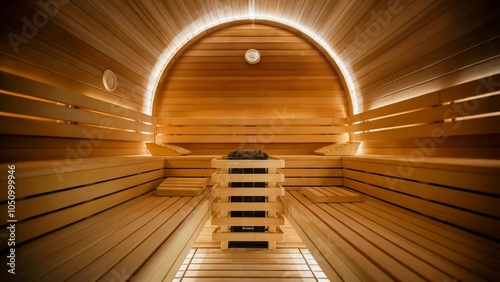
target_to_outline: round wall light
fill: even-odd
[[[246,51],[245,55],[245,59],[247,63],[251,64],[255,64],[259,62],[260,58],[260,52],[255,49],[250,49]]]
[[[102,81],[104,86],[106,90],[110,91],[114,91],[116,89],[117,85],[117,80],[116,76],[113,71],[109,70],[111,69],[105,69],[102,75]]]

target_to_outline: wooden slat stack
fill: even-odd
[[[0,152],[3,161],[16,161],[72,158],[77,159],[93,157],[135,155],[147,153],[144,142],[152,142],[155,129],[155,120],[152,116],[117,105],[74,92],[19,76],[0,71],[0,132],[2,136]]]
[[[157,187],[156,192],[157,196],[197,196],[201,194],[205,188],[207,183],[207,178],[190,178],[168,177]]]
[[[216,199],[212,206],[212,208],[215,213],[212,224],[221,226],[213,232],[213,239],[221,241],[221,249],[227,249],[229,241],[268,241],[268,249],[274,249],[276,245],[276,241],[281,241],[284,236],[278,225],[284,225],[284,219],[281,213],[283,209],[282,203],[276,197],[284,195],[284,189],[276,183],[284,181],[284,175],[275,171],[276,169],[284,167],[284,161],[279,159],[255,160],[230,160],[219,157],[211,161],[212,167],[216,168],[220,170],[212,175],[212,181],[217,183],[213,188],[212,192]],[[231,218],[230,211],[266,211],[267,217],[262,217],[249,218],[245,217]],[[230,232],[229,227],[233,225],[242,226],[267,226],[267,232]],[[267,197],[267,202],[230,202],[230,196],[263,196]],[[266,182],[268,187],[260,188],[230,188],[230,182]],[[230,170],[235,168],[262,168],[267,169],[267,174],[230,174]]]
[[[320,155],[335,155],[339,156],[348,155],[355,155],[357,151],[360,144],[360,142],[346,142],[344,143],[338,143],[329,145],[315,150],[313,154]]]
[[[361,195],[352,192],[346,189],[338,187],[302,187],[299,192],[311,200],[318,203],[323,203],[327,202],[329,203],[333,202],[337,203],[348,202],[361,202],[362,200]]]
[[[171,144],[162,144],[150,143],[146,143],[146,145],[151,155],[158,156],[175,156],[190,155],[191,153],[190,151],[182,147]]]

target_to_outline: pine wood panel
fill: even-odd
[[[157,134],[193,135],[221,135],[228,134],[251,135],[261,134],[264,132],[269,132],[278,131],[274,126],[269,127],[261,126],[257,127],[233,126],[217,127],[219,126],[198,126],[182,127],[158,127]],[[292,127],[284,127],[279,129],[280,134],[292,135],[295,134],[332,134],[347,133],[347,127],[337,126],[294,126]]]
[[[468,60],[485,63],[475,65],[476,71],[486,76],[497,73],[488,67],[486,62],[495,58],[496,54],[490,52],[472,51],[476,48],[495,49],[496,42],[490,40],[498,36],[489,26],[496,25],[497,17],[491,11],[497,5],[487,1],[483,1],[475,3],[464,3],[456,4],[442,1],[429,4],[429,2],[415,3],[400,3],[401,12],[398,17],[390,18],[389,25],[380,29],[380,33],[376,35],[369,34],[369,29],[361,30],[366,38],[358,38],[371,44],[379,43],[377,47],[366,49],[369,53],[357,52],[357,57],[361,58],[358,65],[371,70],[355,79],[362,94],[359,99],[363,101],[361,111],[372,109],[398,101],[421,95],[424,88],[423,82],[427,82],[427,89],[437,90],[452,86],[458,82],[466,82],[475,77],[468,71],[476,63],[470,64]],[[422,21],[415,21],[418,17],[402,17],[407,11],[420,13]],[[391,33],[393,25],[399,25],[398,31]],[[389,37],[403,35],[391,40],[395,43],[390,44]],[[465,51],[471,49],[471,53],[467,56]],[[385,70],[380,72],[372,72],[381,68]],[[446,73],[453,79],[446,79]],[[361,68],[357,68],[352,72],[356,73]],[[461,13],[464,9],[469,12]],[[397,57],[399,60],[390,60]],[[398,63],[392,66],[391,62]]]
[[[203,126],[214,125],[222,126],[224,125],[233,126],[237,125],[241,126],[245,125],[258,126],[263,126],[267,125],[271,126],[284,124],[288,125],[319,125],[323,126],[334,125],[344,125],[348,122],[346,118],[305,118],[294,118],[287,116],[286,113],[278,112],[274,112],[275,116],[268,118],[264,117],[248,118],[157,118],[157,122],[162,125],[182,126],[205,125]]]
[[[427,279],[447,277],[468,277],[467,279],[484,279],[498,275],[494,264],[498,257],[495,250],[488,246],[492,242],[477,236],[472,236],[459,229],[450,227],[399,208],[391,207],[386,203],[369,199],[363,203],[327,204],[316,204],[308,200],[297,192],[289,192],[285,202],[289,216],[303,234],[303,238],[309,238],[306,244],[316,244],[331,243],[331,247],[324,247],[319,251],[313,253],[325,272],[331,267],[344,279],[351,281],[358,279],[385,280],[384,274],[396,279],[403,279],[416,274],[412,279]],[[387,259],[381,260],[377,249],[381,246],[398,261]],[[345,238],[351,243],[361,247],[356,250],[349,250],[341,238]],[[487,254],[476,250],[490,248]],[[473,244],[476,251],[470,251],[468,244]],[[315,217],[323,221],[310,220]],[[378,258],[369,262],[365,259]],[[355,269],[361,265],[363,269]],[[453,233],[452,237],[446,236]]]
[[[102,277],[106,280],[116,278],[116,269],[124,269],[120,274],[124,277],[131,277],[135,275],[142,277],[148,277],[167,276],[173,278],[186,255],[202,229],[209,215],[209,205],[211,197],[207,196],[208,192],[198,197],[155,197],[153,193],[149,193],[88,218],[66,228],[60,229],[40,239],[35,240],[25,245],[20,245],[16,254],[20,260],[17,266],[22,272],[30,274],[20,274],[22,279],[37,277],[44,277],[50,279],[60,279],[76,281],[87,280],[97,280]]]
[[[317,262],[311,257],[310,252],[306,249],[298,249],[262,250],[255,249],[242,251],[236,250],[231,250],[225,251],[202,248],[196,248],[191,251],[177,275],[175,281],[232,281],[236,280],[249,281],[323,281],[326,277],[318,266]]]
[[[395,161],[383,157],[379,163],[373,158],[368,159],[369,164],[361,164],[351,157],[347,157],[344,161],[344,186],[415,211],[427,216],[439,219],[450,224],[493,238],[498,238],[500,234],[498,228],[491,227],[497,225],[498,215],[494,208],[498,201],[494,187],[498,177],[498,161],[489,161],[491,166],[484,168],[476,164],[469,164],[475,166],[475,170],[467,170],[464,166],[461,171],[445,163],[430,163],[414,164],[410,166],[400,163],[388,164]],[[458,159],[450,159],[451,162],[459,163]],[[360,170],[361,174],[350,170]],[[455,189],[449,189],[443,187],[451,187]],[[487,192],[489,196],[482,196]],[[463,189],[457,192],[456,188]],[[467,160],[463,165],[467,166]],[[428,169],[429,165],[434,167]],[[380,177],[374,174],[380,174]]]
[[[16,151],[6,150],[2,151],[2,160],[6,161],[42,159],[83,158],[99,156],[141,154],[144,150],[142,142],[153,140],[154,126],[154,118],[145,114],[118,105],[112,104],[63,89],[0,71],[1,88],[0,93],[0,116],[2,120],[0,131],[3,136],[1,141],[6,144],[6,140],[18,140],[18,143],[6,145],[6,147],[14,147]],[[119,146],[105,146],[114,142]],[[35,140],[44,140],[40,144]],[[34,155],[29,153],[39,153]]]
[[[88,158],[70,167],[67,171],[54,170],[56,161],[44,161],[16,163],[16,168],[19,172],[16,176],[16,204],[21,208],[16,216],[17,243],[21,243],[70,224],[153,190],[163,179],[164,159],[144,156],[140,157]],[[0,247],[5,250],[6,245]],[[6,206],[6,201],[2,206]]]
[[[28,199],[18,203],[18,212],[16,212],[16,218],[19,220],[24,220],[31,217],[67,207],[120,191],[130,186],[139,185],[151,179],[160,179],[163,175],[163,171],[159,170],[130,177],[125,177],[115,181],[108,181],[105,183],[90,185],[83,188],[78,188],[67,190],[66,191]],[[7,205],[0,205],[3,209]]]
[[[344,202],[361,202],[362,200],[361,195],[357,194],[345,189],[336,187],[323,187],[325,188],[317,187],[302,187],[299,192],[311,200],[318,203],[323,202],[339,202],[337,203]]]
[[[320,54],[296,58],[310,71],[294,76],[329,75],[326,68],[318,68],[314,65],[322,63],[316,59],[324,55],[310,46],[321,46],[311,38],[317,38],[337,55],[336,60],[345,66],[345,75],[352,78],[359,112],[422,95],[429,90],[437,90],[472,80],[478,75],[496,74],[498,69],[492,68],[493,58],[497,57],[498,34],[495,28],[498,24],[497,1],[450,2],[446,1],[364,1],[357,3],[346,1],[256,1],[253,7],[246,1],[224,1],[205,0],[192,2],[158,3],[153,1],[122,3],[101,3],[97,1],[82,3],[62,2],[52,6],[42,6],[37,2],[11,1],[3,5],[0,34],[14,41],[1,45],[2,70],[91,96],[97,99],[113,103],[117,101],[129,108],[150,114],[150,85],[159,78],[151,76],[153,70],[161,69],[170,57],[185,65],[184,59],[192,59],[193,64],[207,64],[200,59],[230,62],[240,56],[233,52],[246,50],[249,42],[256,48],[266,52],[273,59],[261,65],[290,61],[294,54]],[[106,67],[116,71],[119,79],[118,90],[110,94],[102,88],[100,77]],[[256,24],[253,29],[238,27],[237,24],[249,24],[252,13]],[[279,32],[272,28],[262,28],[263,25],[273,25],[293,32]],[[213,56],[223,52],[222,56],[197,57],[201,54],[207,54],[208,49]],[[177,50],[184,50],[192,56],[178,56]],[[34,26],[33,17],[38,12],[39,26]],[[262,15],[276,19],[276,22],[261,20]],[[284,23],[295,23],[302,32],[295,29]],[[333,58],[323,57],[326,64],[333,63]],[[205,70],[188,70],[202,76]],[[231,49],[219,47],[231,41]],[[23,28],[27,20],[34,29]],[[218,33],[220,36],[203,36]]]
[[[140,79],[148,76],[146,71],[137,74],[130,70],[144,70],[140,65],[150,65],[154,60],[147,61],[145,54],[135,56],[141,49],[134,44],[135,40],[131,40],[126,43],[118,39],[117,31],[121,28],[93,5],[65,2],[48,8],[50,12],[45,12],[46,7],[33,3],[20,1],[9,3],[3,10],[2,18],[10,20],[8,25],[2,25],[2,33],[6,35],[12,32],[16,34],[22,39],[15,49],[12,44],[2,44],[2,54],[13,57],[17,62],[28,62],[35,66],[29,73],[30,77],[39,80],[46,81],[53,85],[79,92],[89,93],[87,95],[109,102],[121,101],[132,109],[141,111],[145,109],[140,98],[135,92],[144,91],[146,84]],[[121,82],[118,88],[118,95],[111,95],[102,87],[101,78],[102,71],[108,67],[116,70],[126,65],[120,73]],[[41,17],[46,16],[46,22],[42,21],[37,26],[33,25],[33,15],[38,12]],[[23,33],[23,17],[30,21],[34,28]],[[129,55],[114,51],[121,48],[128,49]],[[13,71],[19,74],[23,74],[22,69],[14,66]],[[122,63],[115,62],[115,55],[119,59]],[[8,65],[4,65],[4,70],[8,70]],[[134,56],[138,61],[131,60]]]
[[[299,155],[298,155],[272,155],[285,161],[285,168],[277,170],[285,175],[285,182],[281,184],[288,189],[298,189],[305,186],[342,186],[342,158],[338,156]],[[165,176],[180,176],[203,177],[209,176],[214,172],[211,166],[211,160],[218,157],[227,155],[227,151],[220,155],[200,155],[178,156],[167,156],[165,163]]]
[[[90,140],[86,139],[61,138],[49,137],[19,136],[4,136],[0,137],[0,156],[2,156],[2,161],[10,161],[14,162],[55,159],[64,159],[70,156],[74,157],[79,155],[84,158],[122,156],[127,155],[142,155],[149,154],[144,142],[117,141],[107,140],[95,141],[99,146],[92,147],[92,149],[83,150]],[[78,153],[80,150],[81,154]]]
[[[353,140],[368,141],[363,146],[363,153],[395,154],[406,155],[437,156],[474,157],[496,158],[498,154],[496,142],[498,117],[500,113],[498,89],[498,74],[490,77],[485,77],[438,91],[431,92],[421,96],[368,111],[349,117],[351,124],[349,129],[353,136]],[[390,149],[384,151],[381,147],[387,147]],[[413,144],[409,146],[411,138]]]
[[[228,27],[209,34],[197,41],[181,54],[169,70],[169,74],[163,81],[155,101],[158,130],[157,142],[184,143],[263,143],[297,143],[338,141],[346,138],[332,135],[345,133],[341,127],[323,127],[346,117],[346,102],[343,87],[335,71],[319,50],[299,36],[283,29],[266,25],[259,24]],[[253,119],[260,118],[264,123],[256,123],[255,125],[273,125],[277,122],[288,124],[300,124],[300,120],[309,118],[330,119],[330,123],[307,123],[302,127],[286,127],[278,133],[274,128],[254,127]],[[250,48],[259,48],[262,58],[257,65],[249,65],[243,59],[243,53]],[[181,127],[164,127],[171,121],[185,119],[189,117],[200,119],[198,124],[192,122]],[[252,140],[264,131],[273,130],[273,137],[265,136],[259,140]],[[240,127],[224,127],[237,121]],[[249,136],[228,136],[235,134],[245,134]],[[204,134],[204,138],[198,138],[197,134]],[[226,150],[230,149],[233,145],[227,145]],[[314,69],[314,73],[307,72]]]

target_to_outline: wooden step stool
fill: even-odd
[[[205,188],[208,180],[207,178],[187,178],[169,177],[164,180],[156,189],[156,196],[197,196],[201,194]]]
[[[346,189],[338,187],[301,187],[300,193],[302,194],[312,201],[320,203],[335,202],[341,203],[352,202],[362,202],[361,195],[354,193]]]

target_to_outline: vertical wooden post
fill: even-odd
[[[275,218],[277,215],[277,211],[275,210],[269,210],[267,216],[269,218]],[[269,234],[270,233],[276,233],[277,229],[278,228],[274,225],[269,225],[271,226],[267,226]],[[276,241],[268,241],[268,249],[275,249],[276,247]],[[267,197],[267,201],[272,203],[276,202],[276,196],[269,196]],[[275,188],[276,186],[276,182],[268,182],[267,184],[267,188]],[[276,172],[276,168],[268,168],[268,174],[275,174]]]
[[[220,216],[218,217],[222,217],[225,218],[230,217],[230,211],[226,210],[221,210],[220,212]],[[224,182],[219,182],[220,184],[221,189],[230,189],[228,183],[228,181],[222,181]],[[222,225],[221,224],[220,229],[222,233],[228,233],[229,231],[229,226],[227,225]],[[225,241],[221,241],[221,249],[228,249],[229,245],[229,241],[223,240]],[[219,200],[223,203],[228,203],[229,201],[229,196],[221,196]],[[229,174],[229,169],[227,168],[221,168],[221,174]]]

